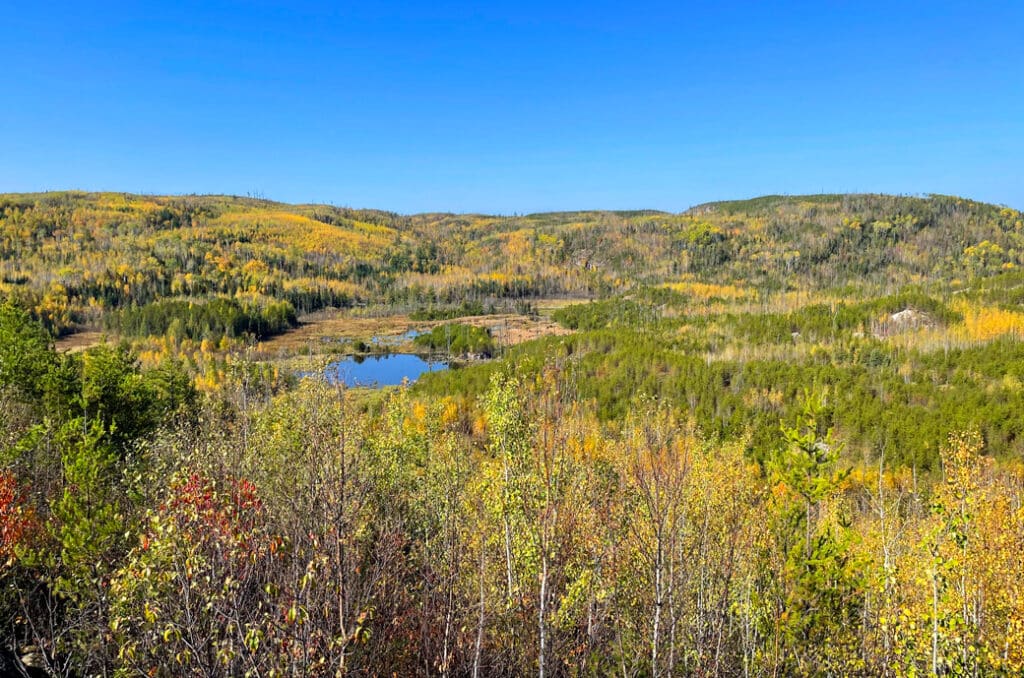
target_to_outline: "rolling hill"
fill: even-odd
[[[263,306],[271,299],[291,304],[300,315],[323,308],[372,304],[409,308],[474,300],[501,301],[558,296],[592,297],[624,292],[642,285],[698,283],[742,287],[759,293],[853,287],[866,290],[893,290],[909,284],[951,285],[957,281],[1013,271],[1024,262],[1024,215],[1011,209],[948,196],[902,197],[879,195],[774,196],[701,205],[677,215],[653,211],[615,212],[593,211],[506,216],[438,214],[410,215],[318,205],[293,205],[228,196],[150,196],[65,192],[0,195],[0,293],[21,299],[57,333],[103,325],[105,316],[128,307],[141,307],[161,299],[198,299],[224,295]]]

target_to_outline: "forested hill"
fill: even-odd
[[[1021,263],[1023,215],[1017,210],[951,196],[933,195],[923,198],[869,194],[825,195],[765,196],[749,200],[709,203],[689,209],[686,216],[718,225],[729,237],[735,257],[729,265],[732,275],[762,276],[766,282],[778,283],[770,268],[781,265],[809,285],[844,284],[854,280],[897,283],[944,280],[981,275],[1014,268]],[[767,256],[770,264],[759,268],[756,262],[763,261],[768,247],[776,254]]]
[[[505,216],[392,213],[226,197],[63,193],[0,196],[0,666],[31,667],[51,676],[680,676],[1024,676],[1024,376],[1024,283],[1021,213],[952,197],[778,196],[697,206],[686,212],[580,212]],[[451,368],[423,374],[411,385],[377,389],[319,379],[392,351],[446,360]]]
[[[224,296],[234,299],[244,326],[288,321],[289,313],[370,303],[417,306],[477,300],[516,300],[552,296],[594,296],[627,291],[640,284],[705,283],[741,285],[762,291],[829,288],[852,284],[886,290],[917,282],[946,282],[1013,269],[1021,264],[1024,216],[1016,210],[943,195],[924,198],[866,195],[769,196],[746,201],[709,203],[676,215],[658,211],[545,213],[516,216],[436,214],[411,215],[319,205],[292,205],[247,198],[220,196],[147,196],[112,193],[63,192],[0,195],[0,296],[14,296],[55,332],[109,323],[114,310],[143,307],[163,299],[188,299]],[[272,309],[269,320],[254,317],[274,303],[291,305]]]

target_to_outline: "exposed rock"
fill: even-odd
[[[889,318],[889,322],[897,327],[904,328],[914,328],[924,326],[930,326],[932,323],[930,316],[925,313],[915,310],[917,309],[908,308],[893,314]]]
[[[882,338],[900,333],[934,326],[934,321],[928,314],[913,308],[907,308],[890,315],[879,322],[874,329],[875,336]]]

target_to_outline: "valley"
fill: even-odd
[[[0,580],[0,614],[13,639],[88,675],[524,675],[544,666],[553,675],[924,675],[941,661],[942,675],[1011,675],[1024,669],[1024,608],[1015,592],[1024,540],[1024,215],[1014,209],[948,196],[827,195],[777,196],[696,206],[683,213],[589,211],[506,216],[396,213],[231,197],[62,192],[0,195]]]

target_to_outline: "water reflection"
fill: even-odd
[[[371,387],[398,385],[406,378],[413,382],[423,373],[448,369],[448,365],[445,361],[429,360],[413,354],[386,354],[370,356],[351,356],[328,364],[324,371],[325,378],[332,384],[343,384],[350,387],[360,386]]]

